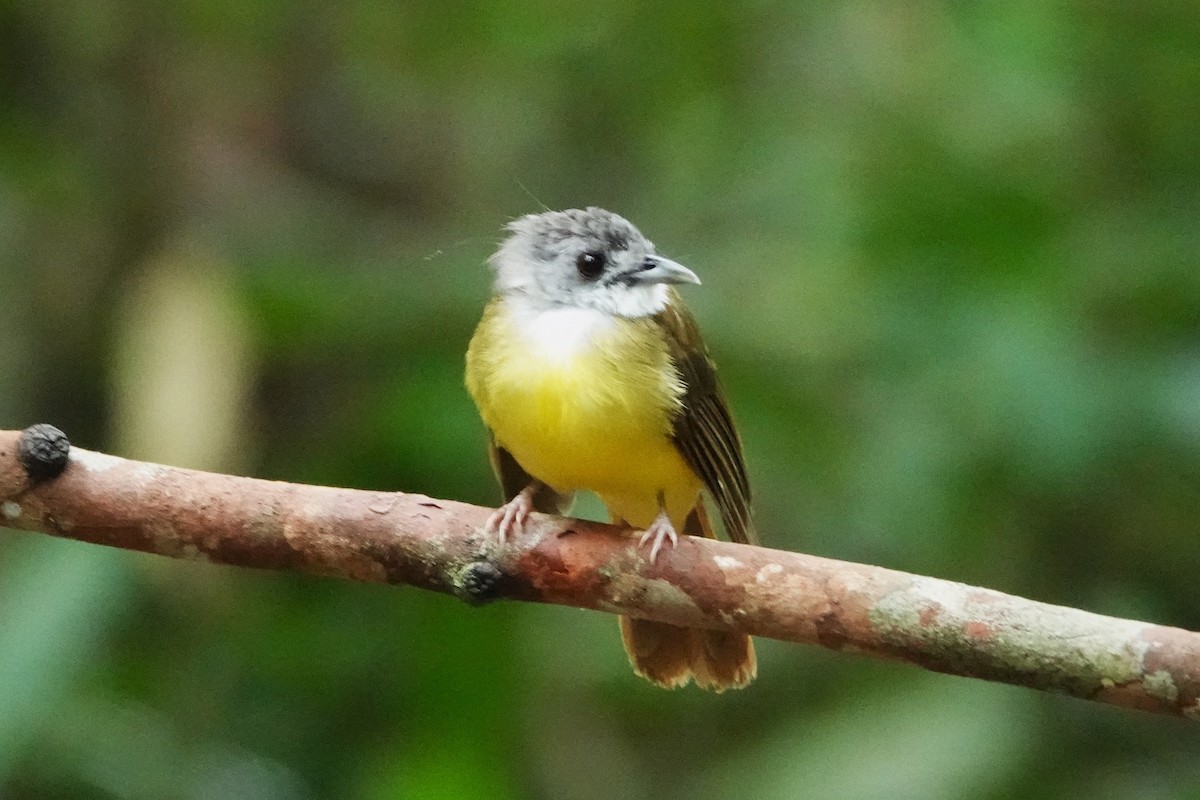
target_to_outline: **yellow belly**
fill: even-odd
[[[613,516],[643,528],[651,523],[658,512],[660,492],[677,528],[697,502],[701,483],[670,440],[671,418],[684,391],[653,321],[616,318],[565,317],[545,325],[508,314],[494,301],[476,333],[468,353],[467,385],[497,443],[509,451],[529,474],[560,491],[591,490],[599,495]],[[571,325],[590,325],[587,333],[564,343],[562,333],[579,334]]]

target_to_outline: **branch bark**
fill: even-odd
[[[490,509],[421,495],[353,490],[275,482],[167,467],[71,448],[61,476],[29,459],[30,432],[0,431],[0,525],[177,558],[412,586],[450,594],[472,603],[506,599],[562,604],[695,627],[725,629],[907,662],[935,671],[1019,685],[1142,710],[1200,719],[1200,634],[1041,603],[954,582],[790,552],[687,537],[651,565],[632,537],[613,526],[535,514],[523,535],[501,548],[480,532]]]

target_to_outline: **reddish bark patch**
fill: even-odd
[[[832,610],[817,617],[815,622],[817,634],[817,640],[822,646],[836,650],[842,649],[850,640],[850,635],[842,621],[836,612]]]
[[[978,621],[969,621],[963,625],[963,633],[971,639],[987,641],[994,637],[994,631],[990,625],[984,622]]]

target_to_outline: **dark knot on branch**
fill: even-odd
[[[504,573],[492,563],[487,561],[477,561],[466,564],[455,582],[455,595],[471,605],[482,605],[501,598]]]
[[[40,423],[28,427],[21,432],[18,442],[17,458],[32,482],[39,482],[55,478],[63,472],[67,465],[70,451],[70,444],[66,435],[55,426],[45,423]]]

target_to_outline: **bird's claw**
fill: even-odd
[[[653,541],[650,554],[650,563],[655,563],[656,559],[665,542],[669,541],[672,548],[678,544],[678,535],[665,512],[661,512],[654,521],[644,532],[639,542],[639,547],[645,546],[648,542]]]
[[[504,545],[509,535],[518,535],[522,532],[526,521],[533,510],[532,491],[528,488],[519,493],[511,500],[494,511],[489,517],[485,524],[485,531],[496,534],[499,545]]]

